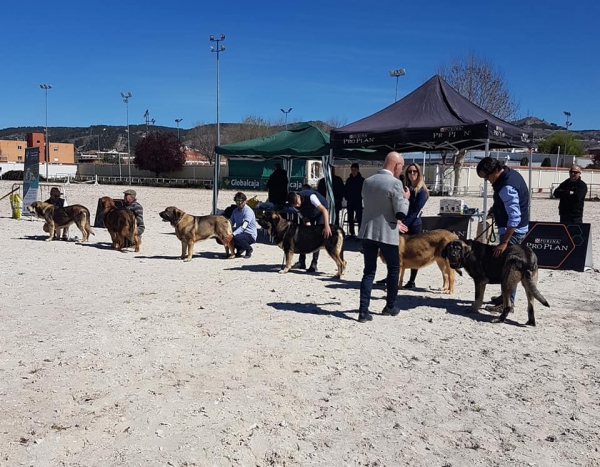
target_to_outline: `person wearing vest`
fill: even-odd
[[[289,205],[296,208],[301,218],[300,222],[310,225],[324,225],[323,236],[328,239],[331,235],[331,230],[329,222],[328,207],[327,200],[316,190],[309,189],[296,192],[290,192],[287,199]],[[317,272],[317,266],[320,250],[316,250],[313,254],[311,264],[307,271],[312,273]],[[306,269],[306,254],[301,254],[298,261],[292,268]]]
[[[477,173],[479,177],[491,182],[493,190],[493,204],[490,210],[494,217],[500,237],[500,243],[494,250],[494,257],[499,257],[509,245],[521,243],[529,229],[529,190],[522,176],[517,172],[504,165],[501,161],[488,157],[484,157],[477,166]],[[511,293],[511,304],[513,306],[516,293],[516,287]],[[496,306],[501,297],[493,297],[492,301]]]

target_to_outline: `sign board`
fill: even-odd
[[[221,180],[221,189],[243,191],[268,191],[265,185],[269,178],[255,177],[223,177]],[[289,191],[299,191],[301,188],[304,181],[304,177],[291,177],[288,187]]]
[[[23,207],[26,207],[38,200],[39,182],[39,148],[37,147],[25,148],[24,176],[23,185]],[[23,209],[23,215],[32,215],[27,209]]]
[[[442,229],[450,231],[457,235],[462,240],[467,240],[469,237],[471,216],[457,215],[459,216],[448,216],[426,217],[422,217],[423,231],[425,232],[437,229]]]
[[[564,224],[548,222],[530,222],[528,235],[523,239],[522,244],[528,246],[535,252],[538,259],[539,268],[565,270],[584,271],[586,267],[593,267],[590,233],[590,224]]]

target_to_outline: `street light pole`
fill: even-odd
[[[396,79],[395,95],[395,99],[394,102],[398,101],[397,100],[398,88],[398,78],[405,75],[405,69],[398,69],[396,70],[392,70],[389,72],[391,77],[395,77]]]
[[[45,138],[44,157],[45,163],[46,183],[48,180],[48,176],[49,154],[48,129],[48,99],[47,101],[48,90],[53,88],[52,86],[47,84],[41,84],[39,88],[44,89],[45,93]]]
[[[180,141],[180,137],[179,126],[180,122],[184,119],[181,118],[177,118],[179,119],[175,119],[175,121],[177,125],[177,133],[178,141]]]
[[[121,96],[123,99],[123,101],[126,105],[127,130],[128,146],[128,172],[129,184],[131,184],[131,170],[130,161],[131,157],[130,148],[130,133],[128,117],[128,108],[129,100],[132,96],[132,93],[130,92],[125,93],[121,92]],[[119,160],[120,162],[120,155]]]
[[[563,165],[565,160],[565,156],[568,155],[568,132],[569,128],[572,124],[569,120],[571,113],[567,111],[564,111],[564,115],[566,116],[566,135],[565,148],[563,154]]]
[[[216,52],[216,111],[217,141],[217,146],[220,146],[220,131],[219,108],[219,60],[220,52],[225,51],[225,46],[219,43],[225,40],[225,35],[221,34],[217,39],[212,35],[209,36],[210,42],[216,42],[216,47],[211,46],[211,52]],[[217,214],[218,189],[218,184],[220,168],[220,156],[216,152],[214,158],[214,169],[213,192],[213,199],[212,214]]]
[[[292,110],[291,106],[286,112],[284,109],[280,109],[285,115],[285,128],[287,131],[287,123],[288,115]]]

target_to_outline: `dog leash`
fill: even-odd
[[[493,222],[488,226],[476,237],[475,237],[474,241],[476,241],[481,237],[492,227],[492,231],[490,235],[487,243],[490,244],[495,243],[497,239],[495,232],[493,228],[494,222]]]

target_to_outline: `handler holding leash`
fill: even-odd
[[[364,267],[360,290],[359,316],[357,321],[364,323],[373,319],[369,311],[372,288],[377,266],[378,253],[381,252],[386,261],[388,273],[387,278],[387,296],[386,305],[382,311],[382,315],[395,316],[399,314],[399,309],[395,306],[398,290],[399,268],[399,230],[408,231],[407,227],[397,222],[405,218],[408,212],[410,192],[398,178],[404,166],[404,159],[398,152],[390,152],[386,157],[382,169],[376,174],[366,179],[363,184],[362,193],[364,204],[363,222],[358,235],[362,240]]]
[[[504,165],[499,160],[487,157],[481,160],[477,166],[477,173],[479,177],[490,182],[494,191],[493,198],[494,202],[490,210],[493,215],[498,228],[498,232],[501,237],[499,245],[494,250],[494,257],[498,258],[506,249],[508,245],[521,243],[528,231],[529,217],[529,190],[522,176],[517,172]],[[502,304],[502,297],[492,297],[494,305]],[[511,293],[511,305],[515,305],[516,287]]]

